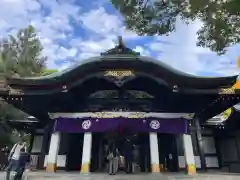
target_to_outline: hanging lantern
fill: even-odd
[[[232,113],[232,108],[228,108],[228,109],[221,113],[220,116],[222,121],[224,121],[228,119]]]

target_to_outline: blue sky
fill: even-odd
[[[192,74],[204,76],[226,76],[236,74],[240,71],[235,66],[237,57],[240,56],[240,44],[229,48],[228,52],[224,56],[219,56],[207,49],[196,47],[196,33],[202,25],[200,21],[196,21],[188,25],[183,24],[179,19],[177,22],[177,30],[168,36],[139,37],[135,33],[128,30],[124,27],[121,16],[111,5],[107,0],[90,0],[86,1],[82,0],[37,0],[0,0],[1,9],[0,14],[0,38],[10,34],[15,34],[18,29],[23,28],[31,24],[36,28],[44,48],[43,54],[48,57],[47,66],[50,68],[54,68],[61,70],[73,65],[78,61],[94,56],[98,56],[102,52],[112,47],[116,44],[117,36],[121,35],[128,46],[136,51],[140,52],[142,55],[151,56],[182,71]]]

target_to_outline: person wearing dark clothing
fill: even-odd
[[[1,155],[2,155],[0,159],[3,161],[1,161],[1,165],[0,169],[5,170],[8,164],[8,158],[10,150],[9,149],[7,145],[5,145],[1,150]]]
[[[132,169],[133,163],[133,149],[132,144],[130,140],[126,139],[125,146],[124,154],[125,160],[125,172],[128,173],[132,173],[133,171],[133,167]]]
[[[5,151],[6,147],[5,145],[2,149],[1,147],[0,156],[0,171],[5,169],[6,166],[8,162],[8,155]]]

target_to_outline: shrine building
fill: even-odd
[[[31,147],[31,155],[36,159],[36,169],[45,169],[49,172],[54,172],[58,169],[69,171],[78,171],[82,173],[95,172],[106,172],[106,158],[109,142],[114,142],[121,155],[123,154],[125,141],[130,141],[135,150],[139,152],[136,164],[136,172],[145,172],[160,173],[165,171],[174,172],[180,171],[185,169],[188,174],[196,174],[197,170],[204,170],[223,167],[223,157],[220,146],[228,146],[223,138],[227,134],[236,133],[238,129],[230,130],[223,124],[236,111],[233,106],[240,102],[239,96],[237,76],[223,77],[203,77],[186,74],[150,57],[145,57],[125,46],[120,38],[117,46],[95,57],[80,61],[77,65],[64,71],[41,77],[20,78],[16,77],[4,79],[4,84],[0,88],[0,95],[8,103],[36,118],[36,120],[10,122],[13,127],[24,129],[32,134]]]

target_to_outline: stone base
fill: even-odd
[[[81,170],[80,172],[83,173],[89,173],[90,171],[90,163],[84,163],[83,165],[82,163]]]
[[[188,164],[186,168],[187,170],[187,174],[190,175],[196,175],[196,165],[194,164],[189,164],[189,166]]]
[[[48,172],[56,172],[56,169],[57,167],[55,163],[47,163],[46,170]]]
[[[160,172],[160,168],[159,164],[153,164],[151,165],[152,173],[159,173]]]
[[[159,165],[160,171],[160,172],[164,172],[165,170],[164,165],[162,164]]]

